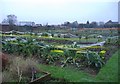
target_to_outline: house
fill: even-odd
[[[35,26],[35,22],[27,21],[20,21],[18,24],[18,26]]]
[[[114,25],[119,23],[117,22],[112,22],[110,19],[109,21],[104,24],[110,25]]]

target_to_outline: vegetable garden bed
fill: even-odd
[[[103,47],[99,46],[86,47],[80,48],[74,46],[70,46],[67,44],[72,44],[74,41],[71,40],[73,39],[63,39],[57,38],[59,39],[41,38],[37,38],[36,41],[33,41],[33,38],[26,38],[27,42],[21,42],[20,40],[12,42],[6,42],[6,44],[3,44],[3,52],[8,53],[8,54],[13,53],[18,55],[22,55],[21,54],[25,57],[31,56],[29,57],[34,57],[38,58],[39,62],[45,64],[50,65],[54,65],[62,67],[70,66],[71,67],[77,68],[84,71],[94,75],[98,73],[101,67],[104,66],[104,65],[110,57],[111,57],[115,50],[114,49],[112,53],[111,50],[112,49],[118,47],[114,45],[110,45],[111,47],[105,44]],[[62,47],[58,47],[54,45],[46,45],[39,42],[37,40],[45,41],[52,42],[58,42],[62,44],[64,43],[68,45],[66,46],[68,47],[64,47],[64,44]],[[86,42],[88,43],[83,43],[86,44],[90,44],[90,42]]]

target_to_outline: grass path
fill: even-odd
[[[107,63],[100,71],[96,77],[96,79],[99,79],[100,81],[109,82],[117,82],[118,80],[118,57],[120,50],[118,50],[110,59]]]
[[[67,68],[63,68],[55,66],[41,65],[38,67],[43,68],[41,69],[49,72],[52,74],[52,77],[59,78],[63,78],[71,82],[90,82],[94,81],[94,79],[91,75],[84,72],[75,70],[76,69]]]

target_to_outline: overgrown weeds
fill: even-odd
[[[3,71],[3,76],[2,74],[3,78],[3,82],[12,82],[10,81],[17,82],[26,82],[30,81],[30,80],[32,77],[31,78],[32,74],[32,70],[33,66],[36,70],[36,71],[40,71],[40,70],[37,66],[38,63],[37,60],[33,59],[34,58],[29,58],[25,59],[21,57],[10,57],[9,61],[10,63],[9,67],[7,68],[8,69]]]

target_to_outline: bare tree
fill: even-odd
[[[10,14],[12,15],[7,15],[7,20],[9,24],[10,30],[13,30],[14,29],[14,25],[16,25],[17,21],[17,16]]]
[[[10,26],[11,24],[14,25],[15,25],[17,21],[17,16],[10,14],[12,15],[7,15],[7,20]]]
[[[1,22],[4,24],[9,24],[10,31],[11,30],[15,29],[14,28],[14,24],[15,26],[17,22],[17,16],[16,16],[12,14],[8,15],[7,14],[7,19],[5,19]]]

